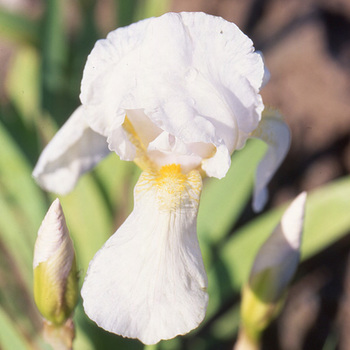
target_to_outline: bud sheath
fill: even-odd
[[[52,204],[47,213],[39,229],[37,240],[35,246],[33,267],[34,269],[34,298],[37,306],[43,317],[48,321],[57,326],[63,325],[72,313],[76,304],[78,296],[78,284],[77,271],[73,244],[69,235],[61,205],[57,198]]]

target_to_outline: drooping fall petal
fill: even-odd
[[[208,297],[206,291],[207,281],[196,233],[196,222],[201,186],[201,177],[197,171],[193,171],[186,175],[182,174],[179,166],[171,165],[162,168],[158,174],[143,172],[134,190],[135,204],[133,212],[117,231],[106,243],[91,261],[82,290],[85,311],[90,318],[103,328],[111,332],[132,338],[137,338],[146,344],[153,344],[163,339],[168,339],[188,332],[199,325],[205,315]]]
[[[33,176],[43,189],[61,194],[66,194],[72,190],[81,175],[89,170],[106,156],[110,152],[107,145],[106,138],[95,132],[88,126],[85,117],[84,106],[79,106],[46,147],[42,153],[33,171]]]
[[[268,194],[267,185],[284,159],[289,149],[291,140],[291,134],[287,125],[279,114],[269,109],[263,117],[259,124],[258,128],[252,133],[252,137],[260,139],[265,142],[268,146],[267,152],[262,160],[259,164],[256,172],[254,193],[253,200],[253,209],[257,212],[262,210],[268,199]]]

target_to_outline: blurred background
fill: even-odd
[[[31,172],[42,149],[79,104],[80,82],[86,58],[97,39],[104,38],[109,31],[147,17],[160,15],[169,11],[201,11],[222,17],[237,24],[253,41],[257,50],[261,50],[272,78],[262,92],[265,104],[279,110],[292,130],[292,145],[288,156],[270,185],[270,200],[264,212],[258,217],[252,213],[250,199],[255,167],[265,150],[259,142],[249,142],[246,148],[233,155],[233,165],[227,177],[223,181],[208,180],[203,191],[198,226],[198,234],[209,278],[210,303],[206,320],[201,327],[188,335],[168,342],[162,342],[151,349],[232,349],[237,333],[240,289],[247,276],[256,251],[278,220],[283,206],[304,189],[311,193],[308,203],[302,262],[281,314],[264,334],[263,349],[289,350],[308,349],[350,349],[350,279],[349,260],[350,238],[350,84],[350,0],[150,0],[0,0],[0,350],[49,349],[40,336],[41,320],[32,299],[32,257],[37,231],[49,205],[55,197],[40,190],[31,177]],[[90,174],[85,176],[71,194],[60,198],[75,245],[82,281],[89,261],[104,242],[124,220],[132,208],[132,190],[140,172],[131,163],[122,162],[112,154]],[[125,340],[97,328],[84,314],[79,303],[75,318],[77,329],[75,349],[143,349],[139,341]]]

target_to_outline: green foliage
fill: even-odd
[[[33,249],[38,229],[49,205],[55,197],[40,190],[31,177],[31,172],[41,150],[78,104],[79,86],[84,62],[98,35],[98,29],[94,21],[95,1],[80,1],[81,23],[74,35],[67,32],[62,1],[52,0],[46,2],[45,11],[37,21],[0,10],[0,36],[17,43],[17,50],[7,75],[6,86],[7,100],[0,108],[0,346],[3,350],[49,349],[40,337],[41,320],[33,302],[32,281],[33,273],[32,269]],[[210,298],[206,320],[199,329],[184,337],[161,343],[147,349],[218,349],[222,343],[233,338],[238,326],[238,294],[247,277],[256,252],[277,223],[285,207],[271,210],[242,226],[237,225],[239,217],[250,201],[255,167],[266,149],[258,140],[251,140],[244,149],[234,154],[230,171],[223,180],[206,179],[202,195],[198,220],[198,234],[208,274]],[[81,284],[91,258],[132,210],[132,192],[140,171],[133,164],[121,161],[113,154],[104,160],[93,172],[83,177],[73,192],[60,198],[76,250]],[[308,198],[303,249],[303,259],[309,258],[349,232],[350,228],[350,178],[348,177],[312,192]],[[79,302],[75,315],[77,334],[75,342],[76,349],[143,349],[138,341],[124,339],[103,331],[86,317]],[[116,22],[125,25],[142,17],[161,14],[167,10],[168,1],[118,0],[117,5]]]
[[[8,40],[13,40],[17,42],[35,45],[39,45],[39,25],[35,22],[24,16],[15,14],[0,8],[0,36]]]
[[[0,323],[2,332],[0,340],[0,344],[2,348],[7,349],[30,350],[30,345],[23,335],[19,330],[16,324],[2,308],[0,308]]]
[[[200,203],[200,211],[198,217],[198,231],[201,238],[215,245],[222,241],[236,222],[250,197],[253,184],[256,167],[259,161],[266,150],[266,146],[260,141],[252,139],[248,141],[246,147],[241,151],[236,151],[233,157],[231,167],[224,179],[206,179]]]

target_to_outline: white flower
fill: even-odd
[[[131,160],[138,164],[144,171],[135,189],[135,208],[127,220],[96,255],[90,264],[82,292],[86,313],[101,326],[109,331],[129,337],[138,338],[145,343],[150,344],[188,332],[199,324],[204,317],[207,302],[206,277],[196,235],[196,221],[201,185],[201,174],[223,178],[230,166],[230,154],[243,147],[248,137],[257,137],[266,141],[270,147],[258,170],[254,203],[255,209],[261,209],[267,199],[265,187],[287,152],[290,138],[289,130],[280,118],[271,116],[261,119],[263,104],[259,91],[266,75],[261,55],[255,52],[251,41],[235,25],[220,18],[200,13],[169,13],[157,18],[151,18],[112,32],[105,39],[97,42],[88,59],[84,72],[81,89],[82,104],[57,134],[41,155],[33,174],[41,186],[51,191],[66,193],[72,189],[79,177],[108,153],[107,149],[114,151],[124,160]]]

